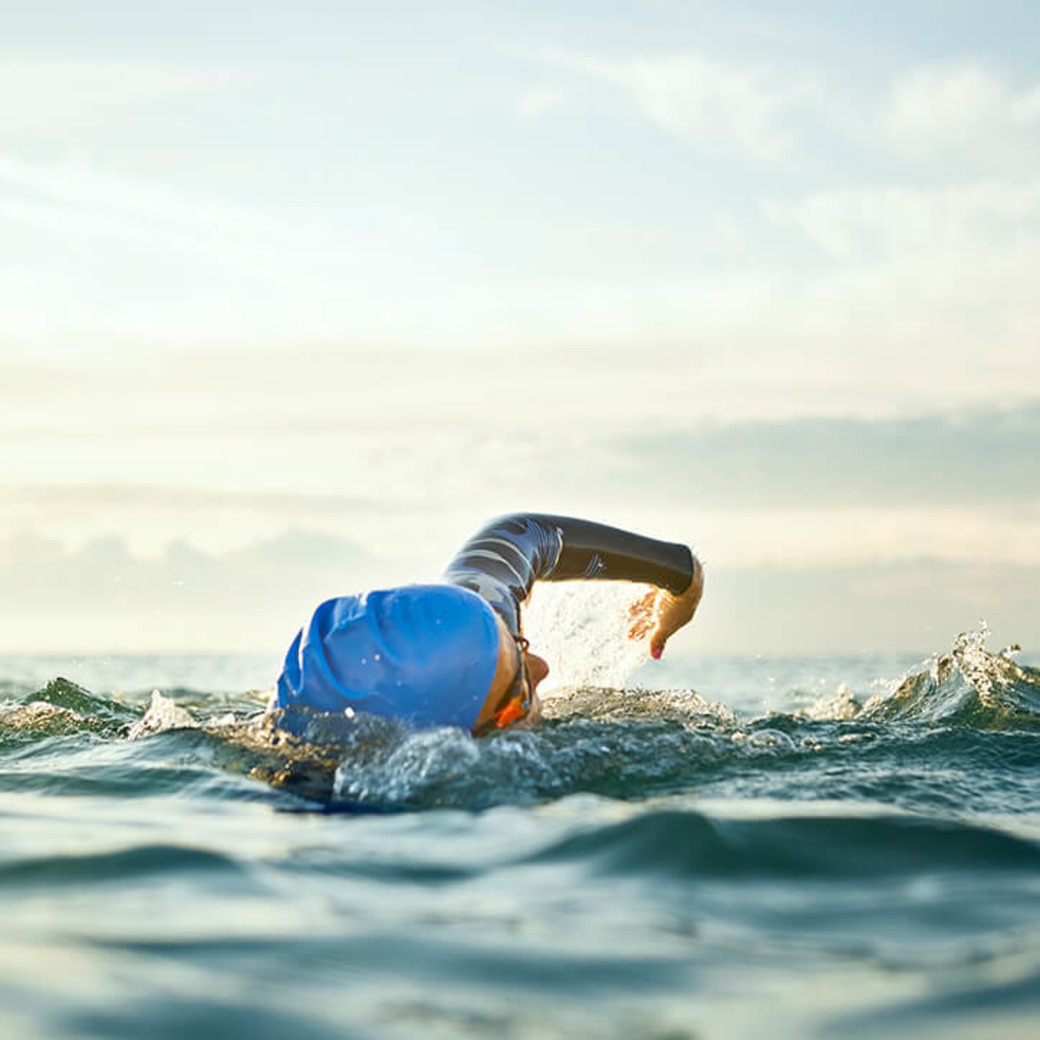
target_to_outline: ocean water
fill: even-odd
[[[559,682],[542,724],[479,741],[448,730],[415,734],[376,720],[262,714],[277,662],[272,656],[7,657],[0,660],[0,1037],[208,1038],[646,1037],[658,1040],[778,1037],[1040,1037],[1040,674],[1020,655],[987,647],[985,630],[956,636],[929,657],[672,657],[617,684]]]

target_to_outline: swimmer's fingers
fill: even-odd
[[[645,637],[655,625],[656,617],[655,606],[659,590],[652,589],[630,606],[628,613],[628,619],[630,623],[628,631],[628,638],[632,640],[639,640]]]
[[[691,621],[698,607],[703,591],[703,571],[699,563],[695,561],[694,575],[689,588],[683,593],[678,595],[662,590],[657,600],[656,609],[656,624],[650,638],[650,654],[655,659],[660,658],[668,639],[677,631]]]
[[[696,606],[684,597],[678,597],[665,592],[659,600],[656,624],[651,635],[650,644],[650,655],[656,659],[661,657],[667,641],[672,635],[692,619]]]

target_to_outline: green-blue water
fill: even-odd
[[[988,650],[972,635],[930,661],[876,657],[802,659],[712,658],[672,661],[669,690],[579,690],[553,702],[542,726],[478,742],[450,731],[409,735],[375,722],[305,718],[283,720],[298,737],[257,720],[274,662],[244,657],[0,658],[0,913],[0,1035],[7,1037],[227,1038],[472,1037],[1026,1037],[1040,1034],[1040,673]]]

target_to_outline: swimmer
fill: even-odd
[[[636,605],[631,637],[649,636],[651,656],[659,659],[669,638],[692,619],[703,594],[703,567],[687,545],[661,541],[589,521],[542,514],[515,514],[492,521],[471,538],[450,562],[439,584],[406,586],[331,599],[321,604],[294,640],[286,656],[272,707],[283,708],[299,705],[330,712],[365,712],[408,722],[415,727],[456,726],[480,736],[521,723],[536,722],[541,712],[537,688],[549,673],[549,663],[532,651],[522,633],[520,609],[536,581],[619,580],[646,583],[656,588]]]

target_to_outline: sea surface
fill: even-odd
[[[727,1038],[1040,1037],[1040,676],[1027,655],[988,647],[984,628],[914,656],[716,657],[686,653],[643,666],[621,684],[559,684],[541,725],[478,741],[450,729],[415,734],[375,719],[263,714],[278,665],[276,657],[206,656],[5,657],[0,667],[0,1037],[304,1039],[466,1037]]]

